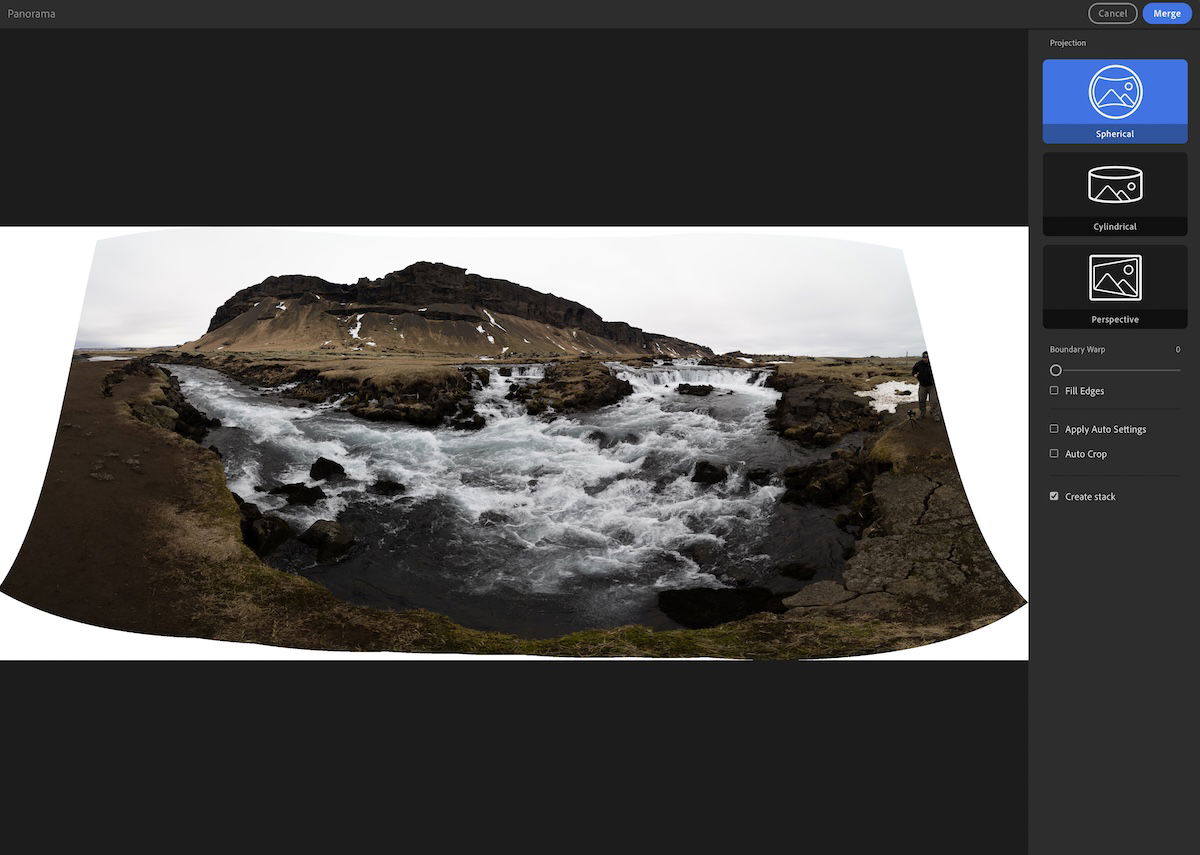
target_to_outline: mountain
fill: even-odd
[[[204,336],[183,346],[198,351],[324,350],[439,353],[497,357],[596,354],[604,356],[635,353],[662,357],[697,357],[713,355],[709,348],[669,336],[647,332],[623,322],[606,321],[585,305],[507,281],[483,277],[443,263],[419,262],[375,280],[361,278],[354,285],[332,283],[318,277],[298,275],[274,276],[238,292],[217,309]]]
[[[1124,202],[1131,202],[1132,198],[1124,190],[1118,191],[1114,189],[1112,185],[1106,185],[1094,196],[1095,201]]]
[[[1098,102],[1099,107],[1117,106],[1132,107],[1135,102],[1134,98],[1126,94],[1118,94],[1114,89],[1108,89]]]
[[[1125,279],[1117,280],[1110,274],[1106,272],[1094,286],[1093,291],[1129,297],[1134,297],[1138,294],[1136,288]]]

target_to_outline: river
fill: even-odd
[[[471,627],[544,637],[580,629],[637,623],[660,629],[676,625],[656,607],[659,590],[757,583],[783,591],[800,585],[778,576],[779,565],[801,560],[827,579],[837,573],[852,539],[834,524],[835,511],[780,503],[783,488],[777,477],[762,487],[746,480],[750,469],[764,468],[774,472],[829,456],[830,449],[806,449],[769,432],[766,415],[778,397],[759,370],[703,367],[679,360],[645,368],[609,363],[610,371],[634,385],[634,395],[596,412],[551,420],[531,416],[505,396],[511,384],[535,383],[544,373],[542,365],[512,366],[512,377],[490,366],[490,382],[473,394],[487,426],[474,432],[369,422],[340,411],[334,402],[318,405],[289,400],[286,389],[256,390],[209,369],[171,364],[189,401],[223,423],[205,440],[221,450],[230,490],[289,521],[299,532],[317,519],[337,519],[355,530],[357,546],[336,564],[317,564],[313,550],[293,541],[268,557],[268,564],[318,581],[344,600],[391,609],[428,608]],[[311,507],[294,506],[257,488],[308,480],[308,467],[322,455],[345,466],[347,481],[320,484],[330,497]],[[709,487],[690,478],[700,460],[726,467],[728,478]],[[395,498],[374,495],[365,488],[379,478],[401,482],[407,490]],[[712,394],[702,397],[678,394],[678,383],[712,385]]]

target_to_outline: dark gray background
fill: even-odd
[[[1168,821],[1183,794],[1164,772],[1190,740],[1192,712],[1179,703],[1179,689],[1164,675],[1185,645],[1194,588],[1194,525],[1196,458],[1186,447],[1171,447],[1170,438],[1194,432],[1196,351],[1193,330],[1046,330],[1042,325],[1044,245],[1080,245],[1080,237],[1047,238],[1035,227],[1030,230],[1030,504],[1031,598],[1038,616],[1031,626],[1030,697],[1030,788],[1032,853],[1159,851],[1176,849],[1180,828]],[[1160,30],[1037,31],[1029,33],[1029,223],[1042,223],[1043,152],[1103,152],[1116,158],[1141,151],[1185,151],[1194,158],[1197,117],[1194,70],[1200,60],[1200,43],[1191,32]],[[1041,64],[1048,58],[1187,58],[1190,64],[1190,143],[1184,146],[1046,146],[1041,137]],[[1080,407],[1131,405],[1154,412],[1091,413],[1087,416],[1154,420],[1166,450],[1158,459],[1143,458],[1133,470],[1082,461],[1069,468],[1047,456],[1050,447],[1067,444],[1048,433],[1048,424],[1080,417]],[[1103,401],[1068,403],[1048,395],[1048,385],[1072,379],[1049,377],[1049,364],[1057,362],[1067,368],[1178,368],[1178,374],[1084,374],[1088,382],[1111,384],[1113,393]],[[1095,247],[1186,246],[1195,253],[1194,237],[1115,237],[1086,241]],[[1117,491],[1120,500],[1110,505],[1049,502],[1049,491]],[[1102,359],[1048,355],[1048,345],[1103,345],[1109,349]],[[1050,36],[1087,38],[1087,48],[1067,51],[1047,48]],[[1196,170],[1189,170],[1188,196],[1197,200]]]
[[[824,27],[843,28],[880,27],[903,29],[1077,27],[1086,25],[1089,3],[1066,0],[1007,0],[1001,3],[965,3],[960,0],[923,0],[919,4],[874,0],[850,3],[803,3],[787,0],[592,0],[568,3],[561,0],[412,0],[385,4],[374,0],[207,0],[203,2],[162,3],[155,0],[121,0],[99,3],[88,0],[65,0],[16,7],[54,9],[59,13],[54,21],[9,21],[0,15],[0,26],[103,27],[367,27],[532,28],[583,27],[732,28]],[[1151,28],[1140,19],[1132,25],[1120,25],[1120,29]]]

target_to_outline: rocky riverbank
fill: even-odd
[[[876,412],[855,392],[863,382],[835,375],[854,361],[843,361],[811,373],[774,374],[766,383],[782,393],[769,418],[772,429],[784,437],[809,446],[829,446],[854,436],[854,446],[833,450],[828,458],[779,473],[760,473],[760,477],[781,483],[785,488],[780,513],[789,505],[823,507],[839,512],[838,522],[853,540],[835,577],[812,581],[792,593],[780,589],[784,578],[811,581],[818,571],[800,561],[779,569],[774,585],[664,592],[662,605],[687,626],[710,626],[754,612],[776,614],[788,621],[806,621],[816,617],[850,619],[865,616],[919,625],[987,623],[1025,604],[995,561],[977,525],[958,474],[944,422]],[[876,370],[854,371],[880,377]],[[885,377],[898,372],[885,366]]]
[[[862,527],[857,543],[838,580],[819,582],[782,601],[792,619],[819,614],[836,617],[867,615],[920,623],[976,620],[985,616],[1007,614],[1024,603],[994,559],[978,527],[954,462],[944,423],[895,417],[863,457],[832,461],[834,473],[827,467],[805,486],[821,497],[836,495],[850,500],[847,523]]]
[[[462,429],[478,429],[483,423],[474,412],[471,393],[486,384],[491,371],[506,376],[512,369],[503,363],[481,366],[465,366],[445,360],[352,359],[322,359],[229,355],[217,356],[165,350],[144,356],[147,363],[177,363],[213,369],[252,387],[304,401],[317,403],[339,398],[341,408],[366,420],[403,422],[430,428],[443,424]],[[612,404],[632,393],[631,385],[613,376],[603,362],[589,357],[549,361],[544,378],[530,385],[513,385],[509,399],[523,402],[531,415],[583,412]]]
[[[1006,613],[1022,603],[993,559],[976,524],[957,473],[944,424],[876,412],[856,391],[903,371],[895,360],[812,360],[789,363],[790,371],[769,374],[765,384],[781,393],[769,417],[770,427],[784,438],[806,446],[827,447],[854,441],[811,465],[774,472],[767,470],[748,473],[755,484],[779,483],[785,488],[779,515],[787,517],[787,506],[831,508],[850,539],[833,579],[800,561],[779,568],[765,589],[760,582],[724,589],[702,588],[665,593],[659,606],[684,626],[709,628],[757,613],[845,616],[852,613],[898,616],[905,620],[972,619],[981,615]],[[366,418],[465,428],[483,426],[470,403],[471,390],[485,383],[489,371],[510,372],[506,365],[442,369],[405,376],[394,373],[361,377],[345,371],[319,371],[270,362],[248,363],[230,358],[206,361],[240,379],[289,388],[286,394],[318,401],[339,393],[348,412]],[[601,361],[581,359],[551,364],[542,379],[532,384],[512,386],[508,398],[520,401],[533,415],[584,412],[617,403],[632,392],[630,384],[615,377]],[[726,461],[704,461],[695,468],[694,481],[711,484],[726,478]],[[743,358],[704,360],[727,367],[748,368]],[[703,396],[711,387],[680,384],[679,393]],[[252,520],[247,524],[271,527],[275,522]],[[183,353],[180,360],[196,364],[197,357]],[[262,537],[246,538],[256,551]],[[696,556],[702,566],[713,556]]]
[[[229,493],[219,457],[201,445],[203,424],[190,415],[174,384],[153,366],[126,364],[117,380],[109,365],[75,362],[43,494],[24,546],[2,589],[18,599],[56,614],[120,629],[326,649],[435,651],[600,656],[701,656],[788,658],[843,656],[909,647],[956,635],[998,619],[1022,603],[994,562],[970,513],[942,424],[883,418],[865,439],[808,468],[754,473],[755,483],[776,480],[786,487],[778,537],[803,538],[803,532],[787,524],[789,508],[810,504],[836,511],[849,539],[839,574],[816,580],[802,561],[776,570],[789,583],[767,591],[751,583],[701,594],[682,592],[663,608],[695,616],[700,629],[657,631],[632,625],[536,640],[464,628],[431,611],[380,611],[338,601],[322,586],[263,564],[244,533],[263,517]],[[836,401],[837,405],[812,404],[820,432],[847,435],[866,424],[837,390],[804,389],[776,422],[783,432],[808,426],[797,400]],[[295,539],[332,560],[353,538],[353,532],[316,524]],[[537,396],[559,412],[576,405],[588,382],[559,375]],[[312,393],[325,390],[333,377],[313,381]],[[261,367],[260,383],[283,378]]]
[[[106,397],[112,397],[114,387],[131,377],[138,376],[148,377],[159,383],[157,387],[158,393],[147,400],[130,401],[131,412],[137,419],[175,432],[187,438],[200,442],[211,428],[220,426],[219,420],[207,417],[186,400],[176,378],[156,367],[148,358],[142,357],[125,362],[105,374],[100,392]]]

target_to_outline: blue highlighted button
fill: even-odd
[[[1182,144],[1188,142],[1188,71],[1186,59],[1048,59],[1043,62],[1043,142],[1050,144]]]
[[[1188,24],[1192,17],[1192,11],[1188,3],[1176,2],[1159,2],[1157,3],[1150,3],[1145,6],[1142,13],[1144,20],[1149,24]]]

